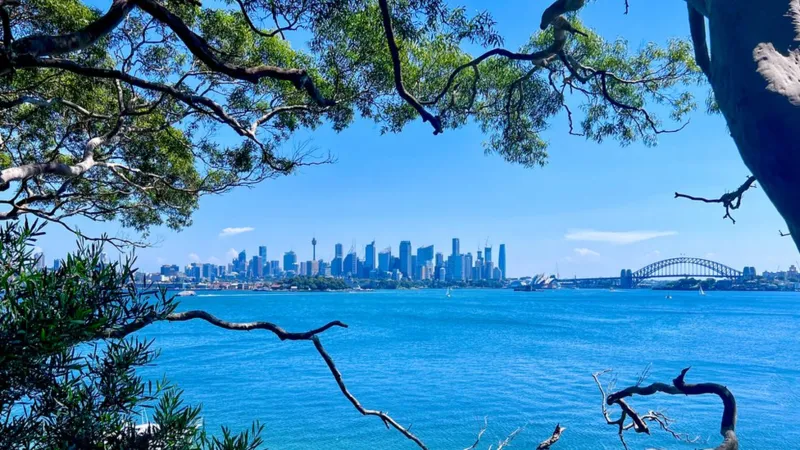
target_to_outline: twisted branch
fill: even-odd
[[[723,219],[729,218],[734,225],[736,223],[735,219],[731,216],[731,210],[735,210],[739,208],[741,204],[743,194],[750,188],[755,188],[754,182],[756,181],[755,176],[750,175],[747,179],[739,188],[732,192],[725,193],[721,197],[714,199],[710,199],[702,197],[697,197],[676,192],[675,191],[674,198],[686,198],[693,201],[698,201],[706,203],[721,203],[725,207],[726,213],[723,217]]]
[[[727,387],[716,383],[687,384],[684,377],[690,368],[684,368],[679,376],[672,380],[672,384],[654,383],[647,386],[634,385],[608,395],[607,397],[599,381],[599,376],[608,372],[608,370],[592,374],[604,400],[602,407],[603,414],[608,424],[617,425],[619,435],[624,447],[628,448],[623,437],[623,432],[628,429],[633,428],[635,432],[650,434],[646,421],[656,422],[664,430],[668,432],[677,439],[691,441],[685,436],[672,431],[669,426],[671,420],[662,413],[651,411],[641,416],[624,400],[635,395],[646,396],[662,393],[673,395],[684,395],[689,396],[710,394],[717,395],[723,401],[723,410],[720,427],[720,433],[723,437],[723,441],[715,450],[738,450],[738,441],[735,432],[737,409],[734,396]],[[618,420],[612,420],[609,415],[606,406],[615,404],[620,407],[623,412]],[[626,423],[627,417],[631,417],[631,423]]]

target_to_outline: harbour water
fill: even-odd
[[[488,448],[520,426],[526,426],[514,442],[515,448],[533,448],[559,424],[568,428],[553,449],[621,449],[614,427],[606,425],[600,410],[601,396],[590,374],[603,369],[615,369],[618,387],[630,386],[647,364],[653,364],[647,382],[670,382],[684,367],[692,366],[687,382],[715,381],[729,386],[739,405],[738,435],[743,449],[800,449],[800,431],[792,419],[800,407],[800,295],[794,293],[742,292],[709,292],[702,298],[695,292],[674,292],[669,300],[662,291],[628,291],[570,290],[538,292],[513,292],[505,290],[455,290],[449,299],[443,290],[336,293],[203,292],[182,299],[180,310],[203,309],[229,321],[269,320],[291,331],[304,331],[337,319],[349,324],[349,329],[331,329],[319,336],[342,373],[347,386],[366,408],[383,410],[408,427],[432,449],[462,449],[471,445],[486,418],[489,425],[479,448]],[[373,417],[362,417],[340,393],[328,369],[311,342],[282,341],[265,331],[239,332],[221,330],[199,320],[187,323],[164,323],[149,327],[139,335],[155,339],[162,352],[157,364],[142,371],[147,378],[168,377],[185,391],[185,401],[202,404],[206,430],[216,433],[223,424],[240,431],[257,419],[264,423],[267,449],[414,449],[414,445]],[[633,398],[631,405],[640,412],[658,408],[677,420],[673,429],[699,439],[696,443],[681,443],[655,428],[651,436],[627,434],[630,449],[692,449],[718,443],[721,403],[717,397],[658,396]]]

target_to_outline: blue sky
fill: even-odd
[[[562,276],[611,276],[623,268],[637,269],[660,258],[683,255],[707,257],[740,269],[745,265],[755,265],[758,271],[786,268],[800,259],[790,239],[777,236],[785,225],[760,188],[746,192],[741,210],[735,211],[736,225],[722,219],[724,208],[672,198],[675,191],[714,197],[741,184],[749,174],[728,134],[723,118],[698,111],[682,133],[661,136],[657,148],[634,145],[621,149],[614,141],[599,145],[567,134],[565,120],[557,120],[545,135],[551,144],[549,164],[541,169],[524,169],[483,153],[481,131],[472,125],[434,137],[429,126],[419,121],[400,134],[381,135],[377,126],[361,119],[339,135],[325,127],[299,138],[337,156],[337,164],[305,169],[297,174],[220,196],[203,198],[192,227],[178,232],[157,228],[152,234],[161,242],[156,247],[137,251],[141,268],[151,272],[163,263],[186,264],[193,261],[229,262],[231,249],[255,253],[258,245],[268,245],[268,259],[279,259],[286,250],[295,250],[301,260],[311,259],[311,237],[318,238],[318,258],[331,259],[335,242],[356,246],[361,255],[366,244],[374,239],[379,248],[391,246],[396,253],[401,240],[410,240],[414,248],[430,244],[448,255],[451,237],[460,237],[462,251],[474,251],[488,239],[491,245],[507,244],[509,276],[559,271]],[[591,3],[582,14],[583,21],[610,39],[624,34],[634,46],[649,40],[664,42],[667,38],[689,35],[684,1],[649,2],[632,0],[630,14],[624,15],[624,1]],[[537,26],[544,2],[467,2],[468,9],[490,9],[506,39],[506,48],[517,48]],[[53,226],[40,244],[50,261],[74,248],[74,238]],[[85,231],[125,232],[116,224],[81,224]],[[253,229],[225,236],[225,228]]]

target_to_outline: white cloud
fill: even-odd
[[[601,255],[597,252],[587,248],[576,248],[575,247],[574,252],[583,257],[592,256],[599,256]]]
[[[226,237],[240,234],[248,232],[254,231],[254,227],[229,227],[225,228],[220,232],[219,237]]]
[[[209,263],[218,265],[221,264],[221,260],[220,259],[213,256],[212,256],[207,259],[208,264]]]
[[[239,253],[236,249],[232,248],[231,248],[227,251],[226,256],[227,256],[231,259],[233,259],[237,258]]]
[[[588,230],[571,230],[565,236],[565,240],[603,242],[612,244],[625,245],[661,237],[677,235],[677,231],[627,231],[623,232]]]
[[[201,259],[196,253],[190,253],[188,256],[188,258],[190,262],[198,263],[202,260]]]

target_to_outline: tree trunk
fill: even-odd
[[[796,245],[800,248],[800,54],[796,40],[800,27],[800,0],[708,0],[711,53],[711,83],[718,103],[734,140],[744,161],[786,222]]]

